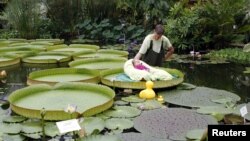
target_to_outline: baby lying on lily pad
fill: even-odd
[[[162,80],[169,80],[173,79],[173,76],[166,71],[164,70],[159,68],[155,68],[150,66],[144,62],[140,60],[137,60],[131,59],[127,61],[126,61],[124,65],[124,70],[125,74],[129,76],[130,78],[130,79],[138,81],[144,80],[148,81],[149,80],[153,81]]]

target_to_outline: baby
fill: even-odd
[[[133,63],[134,68],[141,70],[145,70],[149,72],[149,68],[144,65],[139,61],[141,60],[133,59],[132,63]]]

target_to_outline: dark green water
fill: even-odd
[[[250,102],[250,74],[244,74],[243,72],[247,66],[236,64],[231,63],[227,64],[205,64],[199,65],[187,63],[178,63],[172,62],[167,64],[166,62],[165,67],[175,68],[180,70],[185,73],[185,78],[184,82],[191,83],[198,86],[203,86],[220,89],[226,90],[238,94],[242,98],[242,102]],[[6,68],[0,68],[0,70],[6,70],[8,75],[6,79],[0,81],[0,98],[6,100],[9,94],[16,90],[27,86],[26,83],[28,74],[34,71],[44,69],[60,67],[67,67],[67,64],[44,65],[38,64],[20,64],[22,65],[13,66]]]

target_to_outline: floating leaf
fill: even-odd
[[[226,98],[216,99],[212,99],[210,100],[216,103],[225,104],[229,102],[232,102],[233,99],[230,97],[224,97]]]
[[[116,136],[112,135],[104,135],[106,136],[100,135],[91,135],[93,136],[88,136],[80,140],[81,141],[123,141],[121,140]]]
[[[19,124],[11,124],[1,123],[0,121],[0,130],[2,133],[15,134],[16,134],[20,133],[21,129],[21,125]]]
[[[186,135],[187,138],[193,140],[199,140],[200,141],[202,139],[204,132],[205,134],[206,129],[194,129],[189,131],[188,131]]]
[[[83,122],[81,123],[80,124],[83,129],[85,129],[85,131],[87,135],[91,135],[94,131],[96,134],[96,132],[98,133],[102,131],[104,129],[105,125],[104,120],[98,117],[85,117]]]
[[[38,133],[36,133],[30,134],[22,133],[23,136],[25,136],[29,138],[36,139],[40,139],[41,137],[42,136]]]
[[[124,106],[129,104],[130,103],[125,101],[119,100],[118,100],[114,102],[115,105],[120,106]]]
[[[113,109],[106,111],[102,114],[105,114],[106,116],[115,117],[135,117],[139,115],[140,115],[141,111],[138,109],[133,107],[125,106],[116,106],[114,107],[113,108]]]
[[[197,109],[197,112],[203,114],[211,114],[215,113],[224,114],[229,114],[234,112],[234,110],[232,109],[226,108],[222,106],[202,106],[204,107],[199,107],[199,109]]]
[[[136,117],[134,121],[134,128],[140,132],[147,135],[151,135],[155,137],[160,137],[165,139],[178,140],[186,140],[185,138],[187,131],[194,129],[201,129],[206,128],[208,124],[218,124],[216,120],[216,119],[209,115],[202,115],[197,113],[193,110],[186,109],[182,108],[170,108],[166,109],[157,109],[143,112],[140,116]]]
[[[182,83],[176,87],[178,88],[176,89],[183,90],[188,90],[196,88],[196,86],[192,84],[188,83]]]
[[[106,120],[105,123],[106,128],[113,130],[117,130],[118,129],[122,130],[131,128],[133,127],[133,123],[132,121],[128,119],[116,118],[113,118]]]
[[[38,122],[33,121],[29,121],[29,122],[22,123],[22,132],[29,134],[30,133],[35,133],[42,132],[42,129],[41,124],[38,120]]]
[[[123,97],[120,99],[127,102],[135,102],[133,103],[142,102],[146,100],[138,97],[139,96],[135,96],[131,95],[133,96]]]
[[[240,100],[240,98],[239,96],[235,94],[224,90],[220,90],[204,87],[196,87],[195,89],[189,90],[182,90],[164,91],[157,93],[160,95],[164,96],[164,98],[166,102],[178,105],[190,107],[194,107],[209,106],[221,105],[222,104],[215,103],[211,101],[211,100],[227,98],[231,98],[235,102]]]
[[[145,102],[141,103],[131,103],[131,106],[141,109],[146,110],[150,110],[160,108],[164,106],[159,102],[156,100],[146,100]]]
[[[3,140],[4,141],[23,141],[24,139],[24,137],[20,135],[12,135],[4,134],[2,138]]]
[[[45,133],[47,136],[54,137],[58,135],[60,135],[60,133],[58,129],[58,128],[54,122],[49,122],[45,123],[45,128],[44,126],[45,130]]]
[[[3,122],[8,123],[20,123],[26,120],[27,120],[27,118],[20,116],[10,116],[5,118],[4,117]]]
[[[149,136],[145,134],[137,133],[123,133],[119,135],[118,135],[120,139],[121,137],[122,141],[171,141],[167,139],[162,139],[155,137]]]

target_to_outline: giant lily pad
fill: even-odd
[[[134,81],[127,77],[125,79],[125,75],[123,69],[124,68],[115,68],[117,69],[112,69],[101,71],[101,82],[106,85],[120,88],[124,88],[139,89],[145,89],[145,81]],[[174,69],[172,69],[164,68],[164,70],[177,77],[176,78],[169,80],[154,81],[154,88],[162,88],[173,87],[183,82],[184,78],[184,74],[178,70]]]
[[[20,62],[20,58],[17,57],[13,55],[1,55],[0,58],[0,67],[4,67],[13,65],[21,63]]]
[[[78,141],[121,141],[117,136],[111,135],[91,135],[93,136],[88,136]]]
[[[59,63],[66,62],[71,60],[71,56],[69,54],[65,53],[45,52],[40,53],[35,55],[30,55],[23,58],[22,59],[23,62],[30,63]]]
[[[83,51],[94,50],[98,50],[99,48],[99,46],[93,45],[89,45],[85,44],[87,45],[81,44],[72,44],[69,46],[64,45],[51,46],[47,48],[49,51],[65,52],[78,52]]]
[[[157,138],[159,137],[153,137],[145,134],[137,133],[123,133],[118,135],[120,139],[121,137],[122,141],[170,141],[172,140]]]
[[[159,94],[163,96],[164,96],[165,101],[169,103],[183,106],[192,107],[212,106],[221,105],[218,103],[211,101],[217,99],[230,98],[234,101],[239,101],[240,99],[241,98],[237,95],[233,93],[223,90],[214,89],[205,87],[196,87],[195,89],[189,90],[182,90],[164,91],[157,93]]]
[[[105,59],[105,57],[109,58],[112,57],[116,58],[119,57],[123,57],[127,58],[128,56],[128,52],[126,51],[115,50],[107,49],[100,49],[102,50],[98,50],[97,52],[80,52],[76,53],[72,56],[74,56],[74,59],[89,58],[104,57]]]
[[[103,70],[107,69],[118,68],[123,67],[123,66],[127,59],[123,58],[87,58],[89,59],[85,59],[73,61],[69,63],[69,66],[73,68],[83,68],[92,69]]]
[[[70,119],[72,115],[72,117],[76,117],[80,115],[86,116],[90,116],[101,112],[111,107],[113,103],[113,99],[115,95],[115,93],[112,89],[108,87],[95,84],[87,83],[72,82],[70,83],[65,82],[63,83],[59,83],[52,87],[48,85],[44,84],[40,84],[34,85],[21,89],[14,91],[8,98],[11,105],[11,109],[18,114],[26,117],[35,118],[42,118],[40,113],[43,108],[46,112],[44,118],[50,120],[59,120]],[[64,111],[68,104],[73,104],[77,106],[77,111],[71,114]]]
[[[59,82],[84,82],[97,83],[100,81],[99,76],[99,71],[95,70],[82,69],[68,68],[56,68],[54,69],[49,69],[37,71],[30,73],[28,77],[27,84],[30,85],[44,83],[48,84],[53,85]]]
[[[190,130],[197,129],[204,129],[210,124],[218,124],[216,120],[212,116],[208,115],[202,115],[195,112],[195,111],[183,108],[169,108],[165,109],[157,109],[144,112],[139,116],[135,118],[134,123],[134,128],[140,132],[147,135],[151,135],[151,136],[174,140],[186,140],[185,135],[186,137],[186,133]]]

